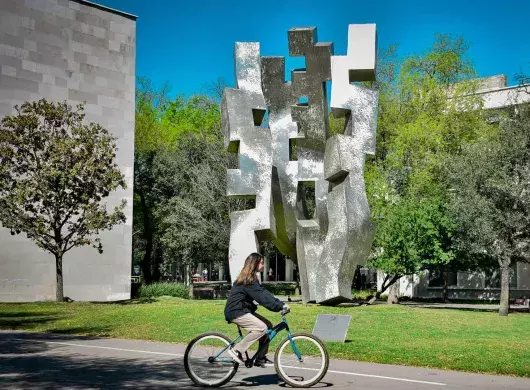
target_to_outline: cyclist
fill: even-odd
[[[259,339],[259,348],[268,342],[265,332],[272,327],[272,323],[262,316],[256,313],[257,307],[254,303],[254,301],[271,311],[278,312],[287,307],[283,302],[276,298],[261,285],[258,278],[257,273],[263,271],[264,265],[263,257],[257,253],[252,253],[246,259],[242,270],[233,285],[224,310],[225,319],[230,323],[235,323],[249,333],[238,343],[228,350],[229,353],[236,362],[240,364],[244,364],[243,355],[251,345],[255,341]],[[256,358],[255,365],[262,366],[273,362],[267,358],[266,353],[268,350],[268,345]]]

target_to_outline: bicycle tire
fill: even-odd
[[[195,374],[195,373],[191,368],[189,362],[189,356],[190,352],[195,344],[199,341],[204,339],[208,337],[214,337],[223,339],[228,345],[231,341],[228,337],[220,333],[216,332],[208,332],[202,334],[198,336],[189,343],[186,349],[184,356],[184,365],[186,373],[191,380],[196,384],[203,387],[219,387],[229,382],[233,378],[237,371],[239,364],[234,362],[232,370],[228,375],[218,382],[213,383],[209,383]]]
[[[313,335],[308,333],[296,333],[291,336],[294,339],[303,337],[311,339],[317,343],[320,347],[324,357],[324,367],[321,373],[315,378],[311,381],[306,383],[300,383],[291,380],[288,376],[284,375],[283,371],[279,365],[280,359],[280,355],[281,351],[285,348],[283,344],[290,343],[289,337],[286,338],[281,342],[276,350],[274,362],[275,369],[280,379],[290,386],[297,388],[305,388],[310,387],[320,382],[327,372],[329,367],[329,354],[327,349],[324,343],[320,339]]]

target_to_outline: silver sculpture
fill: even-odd
[[[232,280],[236,279],[245,256],[258,248],[258,240],[272,240],[280,251],[298,262],[303,300],[329,304],[351,299],[351,285],[356,265],[365,263],[371,247],[373,230],[364,184],[365,153],[375,153],[378,91],[350,82],[371,81],[375,80],[376,46],[375,24],[349,25],[347,56],[333,56],[333,44],[317,42],[316,28],[295,28],[288,31],[289,51],[290,56],[305,56],[306,69],[292,71],[292,82],[284,82],[285,63],[283,57],[262,57],[260,76],[259,47],[256,43],[236,43],[236,69],[238,89],[226,89],[222,101],[222,114],[225,144],[230,151],[239,152],[240,170],[229,170],[227,195],[240,197],[256,196],[256,209],[232,212],[229,255]],[[345,133],[329,137],[328,113],[325,82],[332,80],[331,104],[333,115],[347,117]],[[308,215],[301,194],[301,187],[304,183],[315,187],[315,215]],[[269,128],[257,127],[263,118],[265,103],[269,110]],[[293,145],[298,158],[296,162],[292,157]],[[307,98],[307,103],[299,103],[301,98]]]
[[[258,241],[269,240],[276,236],[275,227],[276,225],[273,212],[271,198],[272,158],[272,148],[270,130],[261,126],[266,110],[265,100],[262,92],[259,43],[236,43],[235,49],[237,89],[225,88],[221,102],[222,116],[222,126],[226,147],[229,151],[238,153],[239,169],[228,169],[227,196],[237,198],[255,198],[255,208],[249,210],[235,211],[230,214],[231,224],[229,251],[229,266],[233,281],[240,272],[247,256],[253,252],[258,252],[259,245]]]
[[[284,254],[289,256],[296,262],[296,197],[298,181],[298,161],[291,161],[291,146],[298,136],[298,127],[291,119],[291,105],[297,104],[297,100],[292,93],[292,82],[284,82],[285,62],[284,57],[262,57],[262,82],[265,99],[269,112],[268,120],[272,139],[273,167],[272,195],[276,220],[276,230],[277,236],[273,241],[276,247]]]

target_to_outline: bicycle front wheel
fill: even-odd
[[[200,335],[188,344],[184,357],[184,362],[185,370],[189,378],[196,384],[203,387],[218,387],[230,381],[236,373],[238,368],[238,363],[235,363],[227,351],[227,347],[230,343],[230,339],[221,333],[211,332]]]
[[[311,334],[305,333],[297,333],[292,335],[292,341],[288,338],[282,341],[276,351],[275,358],[275,369],[280,378],[287,384],[293,387],[309,387],[315,385],[324,377],[327,372],[329,364],[329,357],[327,349],[323,342],[319,339]]]

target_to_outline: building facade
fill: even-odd
[[[130,298],[132,231],[135,95],[136,17],[83,0],[0,0],[0,117],[14,113],[15,105],[44,98],[50,101],[68,101],[72,106],[85,101],[86,120],[99,123],[117,137],[117,163],[126,178],[127,189],[117,191],[105,199],[111,209],[125,198],[127,222],[101,234],[104,253],[100,255],[93,247],[75,248],[66,254],[63,261],[64,295],[79,301],[104,301]],[[55,299],[56,281],[54,256],[40,249],[23,234],[11,236],[8,230],[0,227],[0,301],[34,301]]]

